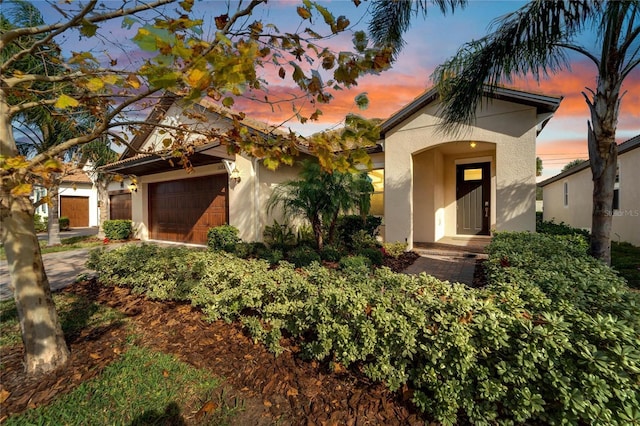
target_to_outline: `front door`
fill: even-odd
[[[466,235],[489,235],[490,209],[490,163],[475,163],[471,164],[462,164],[456,166],[456,188],[457,210],[457,234]]]

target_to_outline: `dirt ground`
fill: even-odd
[[[221,394],[225,400],[241,400],[245,408],[232,420],[235,425],[412,425],[425,424],[410,402],[411,392],[408,388],[396,393],[389,392],[382,384],[372,383],[361,375],[350,371],[333,372],[327,363],[303,361],[295,356],[296,347],[291,346],[281,355],[276,357],[259,344],[254,344],[238,326],[220,321],[210,324],[202,320],[201,312],[187,304],[168,302],[154,302],[130,293],[128,289],[103,287],[94,281],[87,281],[68,287],[65,291],[81,295],[125,313],[132,323],[138,336],[138,344],[166,353],[175,354],[178,358],[199,368],[209,369],[215,376],[224,379]],[[71,360],[66,367],[44,377],[29,380],[23,372],[21,345],[0,350],[3,367],[0,371],[0,389],[10,392],[9,398],[1,404],[0,422],[8,415],[49,403],[57,396],[71,391],[81,383],[94,377],[126,350],[127,331],[123,327],[113,326],[104,328],[83,330],[80,334],[67,336],[72,354]],[[188,424],[199,424],[195,413],[183,412],[181,422]],[[395,264],[394,270],[407,265]],[[407,258],[405,264],[414,261]]]

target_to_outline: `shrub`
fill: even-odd
[[[413,403],[439,424],[633,424],[639,418],[640,392],[640,295],[629,291],[621,278],[600,262],[589,257],[575,242],[584,239],[580,236],[561,237],[526,233],[497,233],[490,244],[487,264],[488,285],[480,289],[446,283],[426,275],[412,276],[394,273],[385,267],[369,271],[366,257],[341,258],[341,270],[330,270],[315,263],[299,272],[287,261],[274,268],[262,260],[243,260],[226,253],[189,251],[185,249],[127,246],[111,251],[92,252],[89,263],[99,269],[101,282],[127,285],[152,297],[188,298],[192,304],[201,308],[207,320],[239,321],[255,341],[261,341],[276,354],[284,351],[280,344],[283,334],[300,349],[303,357],[334,362],[345,367],[353,365],[370,379],[383,382],[393,391],[406,384],[413,392]]]
[[[541,215],[536,215],[536,232],[551,235],[582,235],[587,241],[590,237],[589,231],[583,229],[571,227],[571,226],[564,223],[565,222],[555,223],[553,220],[549,221],[543,221]]]
[[[111,240],[125,240],[129,238],[132,232],[132,220],[108,220],[103,222],[103,228],[105,235],[105,237]]]
[[[364,231],[365,234],[371,237],[376,237],[378,234],[378,229],[382,221],[383,220],[379,217],[368,215],[364,221],[360,215],[347,215],[339,218],[337,224],[337,235],[341,242],[350,249],[352,249],[357,246],[353,239],[354,235],[358,234],[360,231]]]
[[[314,249],[307,246],[301,246],[293,249],[289,252],[287,258],[297,267],[309,266],[312,262],[321,262],[321,257]]]
[[[322,260],[330,262],[337,262],[343,257],[344,253],[336,247],[330,245],[326,245],[320,253],[320,256]]]
[[[233,252],[237,243],[241,241],[238,236],[239,231],[236,227],[229,225],[222,225],[217,227],[209,228],[207,236],[207,245],[212,250],[218,251],[223,250],[229,252]]]
[[[383,254],[381,248],[365,248],[357,251],[358,256],[366,257],[372,265],[377,266],[381,266],[383,263]]]
[[[368,273],[371,263],[370,259],[364,256],[347,256],[340,259],[339,263],[340,269],[347,271],[361,273]]]
[[[385,254],[396,259],[405,253],[407,249],[407,243],[399,242],[395,242],[393,243],[383,243],[383,246]]]
[[[292,228],[286,224],[280,224],[275,219],[273,225],[265,227],[263,234],[264,242],[269,246],[273,248],[284,249],[292,246],[296,244],[296,236]]]
[[[47,222],[46,217],[44,218],[40,215],[35,213],[34,218],[34,224],[36,232],[43,232],[47,231]]]
[[[62,231],[66,231],[70,229],[70,222],[68,217],[63,217],[65,216],[61,217],[60,217],[58,221],[59,223],[59,229]]]

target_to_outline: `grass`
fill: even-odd
[[[61,239],[61,245],[47,246],[47,240],[40,240],[39,242],[42,254],[60,252],[78,249],[95,247],[103,245],[103,242],[94,236],[78,236]],[[6,260],[6,255],[4,247],[0,245],[0,259]]]
[[[631,288],[640,289],[640,247],[638,247],[626,242],[612,242],[611,257],[611,265],[620,275],[626,279]]]
[[[200,410],[202,414],[197,420],[198,424],[218,425],[229,424],[236,413],[243,408],[241,402],[226,403],[219,389],[219,380],[208,371],[199,369],[180,361],[176,357],[131,343],[127,351],[95,378],[83,383],[69,394],[59,396],[49,405],[31,409],[7,419],[4,425],[63,424],[112,425],[184,424],[182,416],[191,416]],[[125,316],[117,311],[91,301],[81,296],[65,293],[57,293],[54,298],[64,332],[68,334],[126,321]],[[21,343],[17,312],[13,301],[0,302],[0,346],[11,346]],[[131,341],[136,340],[132,330]]]
[[[76,390],[57,399],[51,405],[30,410],[19,416],[9,418],[4,425],[59,424],[115,425],[183,424],[181,416],[187,411],[194,413],[211,401],[210,408],[225,405],[216,397],[212,397],[219,385],[219,381],[206,372],[179,361],[173,356],[139,347],[133,346],[116,362],[107,367],[99,377],[81,384]],[[231,407],[209,413],[209,418],[202,417],[199,424],[226,424],[239,407]]]

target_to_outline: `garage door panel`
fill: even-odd
[[[149,184],[149,201],[150,235],[152,239],[206,244],[208,228],[227,223],[227,174],[187,179],[178,181]]]
[[[89,197],[64,196],[60,196],[60,213],[61,217],[69,217],[69,227],[89,227]]]

